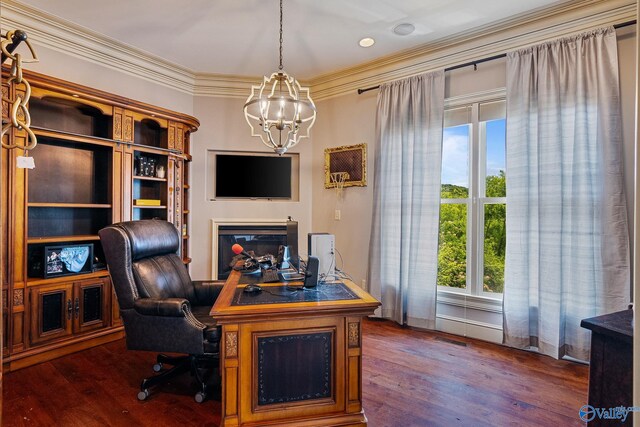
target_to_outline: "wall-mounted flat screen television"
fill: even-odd
[[[253,198],[290,199],[292,195],[292,157],[284,156],[228,154],[216,153],[215,158],[215,198]]]

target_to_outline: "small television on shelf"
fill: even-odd
[[[215,198],[288,199],[292,199],[292,157],[284,156],[252,154],[232,154],[216,153],[215,158]]]
[[[88,273],[92,272],[93,266],[93,243],[86,244],[63,245],[55,246],[44,246],[44,264],[43,273],[44,278],[49,278],[70,275]]]

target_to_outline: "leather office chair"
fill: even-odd
[[[98,231],[115,290],[126,335],[127,349],[189,354],[183,357],[170,357],[160,353],[152,370],[160,372],[163,364],[174,365],[170,369],[142,381],[138,399],[145,400],[149,394],[149,388],[166,381],[181,373],[189,371],[197,378],[200,388],[194,399],[200,404],[207,396],[206,380],[201,371],[218,366],[220,331],[208,313],[223,287],[221,282],[210,282],[192,281],[182,261],[177,255],[180,239],[179,233],[171,223],[160,220],[141,220],[110,225]]]

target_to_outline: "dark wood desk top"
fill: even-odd
[[[250,303],[253,296],[239,293],[247,285],[241,282],[242,273],[233,270],[210,313],[216,320],[219,325],[234,322],[252,321],[267,317],[271,319],[301,317],[326,316],[334,312],[342,314],[361,315],[370,315],[381,303],[349,280],[344,279],[337,284],[323,284],[314,290],[296,291],[292,288],[298,288],[302,286],[302,282],[278,283],[261,283],[263,295],[255,297],[255,304]],[[309,295],[302,295],[297,292],[303,292]],[[321,298],[319,293],[323,294]]]
[[[633,310],[631,309],[595,317],[581,320],[581,327],[589,329],[594,333],[597,333],[615,338],[628,343],[632,343],[633,337]]]

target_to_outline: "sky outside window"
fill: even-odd
[[[506,169],[505,145],[506,135],[506,121],[503,119],[486,122],[487,148],[487,175],[492,175],[497,176],[500,170],[505,171]]]
[[[441,183],[454,185],[469,188],[469,154],[470,124],[451,127],[445,128],[443,136],[442,163],[442,174]],[[487,139],[486,166],[487,176],[499,176],[500,171],[506,171],[505,141],[506,137],[505,128],[506,124],[505,119],[486,121],[486,135]]]
[[[443,136],[442,161],[442,167],[441,184],[449,184],[469,189],[469,141],[471,124],[457,126],[445,128]]]

